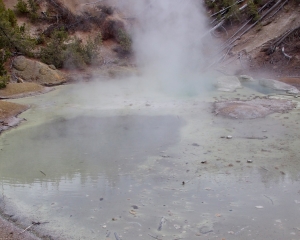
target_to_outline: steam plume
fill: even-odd
[[[130,3],[137,21],[133,31],[133,46],[138,66],[142,71],[147,81],[151,81],[164,90],[169,89],[177,90],[188,87],[192,88],[204,81],[200,79],[206,64],[209,60],[209,56],[212,52],[213,48],[211,36],[209,34],[203,35],[207,33],[206,24],[206,18],[203,10],[202,1],[196,0],[141,0]]]

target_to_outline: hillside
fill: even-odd
[[[251,20],[251,17],[243,18],[239,21],[227,21],[215,31],[223,38],[223,42],[221,54],[222,58],[219,69],[226,72],[229,68],[230,70],[227,74],[245,73],[253,75],[260,75],[267,76],[279,79],[290,77],[299,77],[300,73],[300,49],[299,45],[300,35],[300,22],[299,1],[263,1],[260,5],[266,8],[260,12],[258,21]],[[242,1],[239,6],[241,10],[247,1]],[[284,79],[293,82],[293,80]]]
[[[297,77],[300,73],[299,66],[300,62],[299,31],[300,22],[299,1],[241,1],[212,1],[206,0],[207,15],[211,20],[212,34],[221,39],[223,43],[219,47],[219,55],[215,58],[213,67],[227,74],[249,73],[266,75],[278,78],[285,77]],[[69,37],[63,41],[74,41],[74,38],[79,39],[79,43],[83,45],[90,39],[95,39],[100,32],[103,45],[97,50],[99,54],[97,60],[88,60],[82,65],[82,60],[71,54],[74,58],[69,65],[63,63],[59,64],[54,60],[35,54],[37,58],[48,64],[53,64],[66,70],[82,70],[94,65],[98,66],[117,65],[130,65],[128,60],[132,57],[130,53],[130,38],[126,31],[131,23],[122,9],[118,8],[115,1],[96,1],[88,0],[83,2],[79,0],[74,1],[62,0],[47,0],[43,1],[34,1],[37,5],[36,18],[33,22],[30,14],[16,14],[19,26],[25,23],[26,29],[32,37],[42,42],[35,47],[35,53],[51,42],[53,32],[60,29],[65,29]],[[16,11],[17,0],[3,0],[6,7]]]
[[[4,17],[1,26],[3,46],[0,47],[6,51],[7,64],[19,55],[24,55],[60,69],[69,71],[80,70],[84,70],[94,66],[100,66],[113,64],[118,65],[123,64],[128,57],[130,52],[131,39],[127,32],[126,22],[116,8],[106,4],[104,1],[99,4],[91,3],[80,4],[75,1],[69,1],[49,0],[43,1],[27,0],[14,0],[12,1],[4,0],[5,7],[1,10]],[[17,77],[11,74],[11,81],[17,81]],[[7,65],[6,70],[11,72],[11,66]]]

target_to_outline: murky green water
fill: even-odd
[[[243,81],[243,86],[246,87],[247,87],[256,91],[263,94],[281,94],[279,93],[283,94],[286,92],[284,91],[279,91],[279,90],[277,91],[273,89],[263,86],[257,83],[258,82],[245,81],[244,83]]]
[[[2,154],[6,156],[4,161],[1,162],[0,174],[3,179],[12,180],[13,183],[18,182],[30,184],[34,182],[53,181],[67,175],[72,178],[78,174],[84,178],[93,177],[98,178],[99,176],[114,181],[119,171],[124,171],[130,173],[139,164],[145,161],[149,155],[157,155],[171,145],[179,142],[179,129],[184,121],[174,116],[158,116],[126,115],[124,116],[97,117],[87,116],[79,116],[74,118],[68,119],[60,117],[49,122],[35,127],[12,131],[9,135],[2,150]],[[14,167],[21,163],[22,167]]]
[[[211,103],[215,97],[231,98],[236,95],[247,98],[257,93],[244,89],[236,93],[214,93],[189,97],[167,96],[146,92],[138,93],[121,84],[119,88],[104,83],[61,87],[48,94],[16,101],[36,104],[23,115],[28,120],[17,128],[0,135],[0,159],[1,206],[7,214],[14,214],[20,223],[27,227],[32,221],[49,222],[32,228],[44,234],[51,234],[56,239],[116,239],[115,234],[121,239],[289,239],[300,239],[300,173],[299,156],[300,152],[299,109],[287,114],[274,114],[263,119],[249,120],[238,120],[224,119],[211,113]],[[162,221],[162,230],[157,231]],[[232,139],[223,138],[230,135]]]

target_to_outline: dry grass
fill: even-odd
[[[6,98],[15,97],[19,95],[21,96],[21,95],[25,96],[34,93],[42,92],[44,91],[44,87],[38,84],[34,83],[27,82],[25,83],[9,83],[6,87],[6,88],[0,90],[0,98]]]
[[[28,106],[14,103],[4,101],[0,101],[0,120],[3,120],[17,115],[28,109]]]

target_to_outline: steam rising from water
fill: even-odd
[[[183,88],[195,89],[195,87],[203,82],[203,73],[213,49],[212,38],[207,32],[206,21],[203,10],[202,1],[196,0],[139,0],[131,4],[134,16],[136,17],[136,24],[133,31],[133,47],[138,67],[142,70],[143,77],[164,89],[171,89],[176,91]]]
[[[168,92],[174,93],[202,92],[206,85],[210,83],[208,73],[204,71],[211,62],[211,57],[214,53],[215,40],[209,33],[207,23],[208,18],[205,15],[203,1],[199,0],[102,0],[100,4],[105,4],[117,7],[124,17],[135,18],[129,30],[133,41],[133,49],[134,55],[140,75],[138,80],[140,89],[141,86],[148,90],[161,90]],[[95,1],[90,0],[76,0],[75,3],[79,6],[93,6],[86,3]]]

